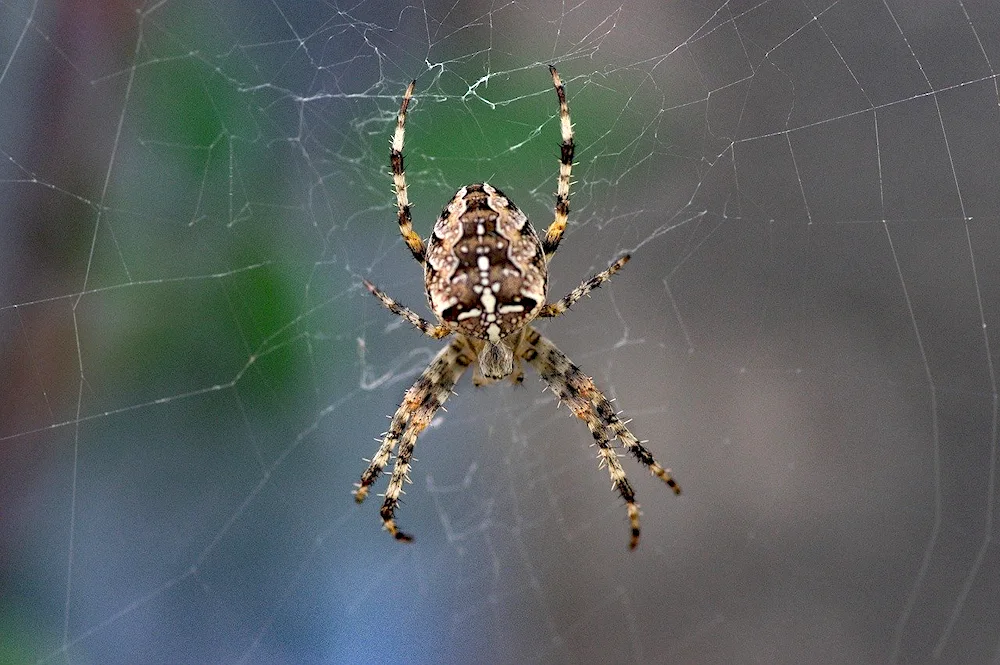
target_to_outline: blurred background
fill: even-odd
[[[1000,663],[1000,550],[996,539],[1000,286],[1000,92],[1000,10],[986,0],[770,2],[402,3],[4,0],[0,13],[0,663]],[[627,521],[584,427],[529,373],[524,385],[474,389],[467,377],[421,439],[399,522],[417,541],[404,547],[381,531],[378,496],[357,507],[349,495],[403,393],[440,347],[390,315],[360,285],[365,277],[426,316],[421,274],[398,235],[388,164],[389,138],[405,84],[418,80],[406,132],[406,165],[417,230],[424,236],[460,185],[486,180],[503,190],[543,229],[552,218],[560,131],[547,63],[562,72],[577,135],[570,230],[551,266],[554,299],[628,250],[634,259],[610,284],[542,329],[611,396],[686,491],[678,499],[631,460],[624,460],[643,507],[643,542],[629,553]]]

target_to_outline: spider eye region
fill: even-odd
[[[440,216],[428,241],[425,280],[428,302],[439,319],[460,334],[487,341],[480,360],[484,373],[510,372],[508,365],[512,362],[500,348],[502,339],[524,328],[538,313],[545,302],[547,283],[547,263],[539,238],[525,215],[497,189],[485,183],[469,185],[459,190]]]

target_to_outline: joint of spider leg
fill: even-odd
[[[569,206],[569,199],[568,195],[562,194],[557,194],[556,211],[559,214],[568,216],[570,211]]]
[[[384,529],[389,531],[392,536],[397,540],[403,542],[414,542],[414,537],[398,529],[393,520],[390,520],[384,523]]]
[[[405,116],[409,104],[415,87],[415,80],[412,80],[407,86],[397,116]]]
[[[622,498],[627,502],[631,503],[635,503],[635,492],[629,480],[623,474],[619,477],[617,477],[612,480],[613,486],[619,493]]]
[[[639,517],[641,513],[638,504],[633,501],[627,503],[627,507],[628,517],[631,525],[630,532],[629,550],[634,550],[637,546],[640,538]]]
[[[561,148],[561,153],[560,160],[562,164],[572,166],[575,149],[575,145],[572,139],[565,141],[560,144]]]
[[[396,176],[402,175],[405,171],[404,164],[404,157],[402,152],[394,147],[390,150],[390,161],[393,174]]]

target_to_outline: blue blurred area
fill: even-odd
[[[984,3],[597,3],[539,6],[482,3],[116,2],[12,0],[0,11],[0,663],[145,663],[996,662],[1000,573],[993,533],[998,435],[995,328],[1000,321],[998,14]],[[405,83],[418,80],[406,134],[406,163],[416,228],[424,237],[456,188],[485,179],[506,191],[541,229],[552,219],[559,136],[549,62],[557,62],[567,87],[578,147],[569,232],[551,267],[554,299],[628,250],[634,259],[612,282],[544,329],[612,398],[686,490],[678,500],[630,461],[625,464],[643,505],[643,544],[630,555],[624,511],[596,463],[588,430],[535,382],[477,390],[466,380],[422,437],[400,521],[418,540],[402,547],[381,531],[377,495],[358,507],[350,493],[399,399],[440,347],[392,317],[360,285],[365,277],[426,316],[421,274],[398,236],[387,147]]]

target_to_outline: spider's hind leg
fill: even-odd
[[[549,340],[533,329],[528,329],[519,354],[532,365],[562,402],[567,404],[574,414],[586,423],[598,445],[601,464],[607,466],[614,488],[625,502],[631,530],[630,549],[634,549],[638,543],[640,533],[639,524],[639,508],[634,491],[609,440],[608,431],[621,440],[625,448],[663,480],[678,494],[680,489],[667,470],[656,463],[651,454],[632,434],[618,417],[610,403],[596,387],[591,378],[585,376],[575,364]]]
[[[399,504],[403,483],[407,481],[414,447],[418,436],[430,423],[451,392],[459,378],[472,361],[460,340],[456,339],[441,351],[407,392],[391,423],[378,452],[363,475],[355,493],[356,501],[361,502],[366,497],[368,490],[388,463],[392,450],[399,441],[400,449],[380,512],[385,527],[397,540],[410,541],[411,537],[399,530],[395,523],[395,512]]]
[[[621,420],[608,399],[600,391],[595,389],[591,399],[601,420],[606,423],[613,433],[622,443],[625,449],[639,462],[650,469],[651,473],[667,484],[676,495],[681,495],[681,487],[672,477],[670,469],[666,469],[657,462],[650,451],[635,436],[627,427],[625,422]]]

